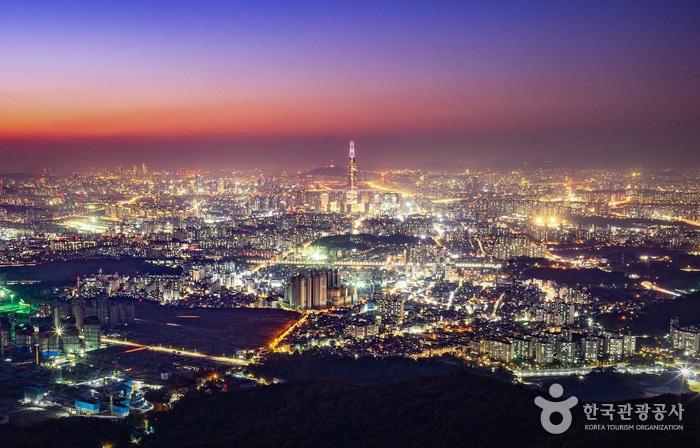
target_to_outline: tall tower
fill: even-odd
[[[355,190],[356,188],[355,178],[357,169],[356,167],[355,150],[355,141],[350,141],[349,153],[348,164],[348,190]]]
[[[356,176],[357,166],[356,168],[355,149],[355,142],[350,140],[348,163],[348,189],[346,193],[346,205],[350,208],[357,203]]]

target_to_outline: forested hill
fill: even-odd
[[[150,421],[156,432],[142,439],[140,445],[145,448],[166,447],[186,448],[247,447],[379,447],[552,447],[579,448],[595,446],[649,448],[662,446],[695,447],[700,439],[700,401],[690,397],[665,396],[648,399],[648,403],[684,403],[683,431],[670,432],[646,431],[585,431],[583,426],[586,422],[580,405],[575,408],[573,427],[563,435],[553,437],[542,430],[539,420],[539,410],[533,403],[536,391],[458,370],[450,373],[398,382],[364,385],[324,380],[301,380],[270,386],[215,394],[195,393],[184,398],[169,412],[151,415]],[[115,447],[127,446],[129,430],[125,426],[86,419],[75,419],[47,422],[26,429],[8,428],[0,431],[2,447],[83,447],[100,446],[108,440]]]
[[[589,447],[601,443],[607,447],[621,447],[696,446],[700,436],[700,402],[685,397],[684,432],[608,432],[584,431],[583,426],[586,422],[580,405],[576,409],[573,428],[561,436],[552,436],[541,430],[539,409],[533,404],[536,391],[459,371],[450,374],[376,386],[362,386],[324,381],[301,381],[261,388],[244,392],[207,396],[203,394],[186,397],[173,411],[154,420],[156,434],[143,442],[145,447],[281,447],[487,447]],[[678,403],[679,397],[670,396],[647,400],[651,403]]]

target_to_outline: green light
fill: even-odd
[[[18,314],[27,315],[31,313],[34,307],[30,304],[26,303],[21,297],[19,301],[15,301],[15,295],[8,289],[0,286],[0,299],[6,299],[4,300],[0,300],[0,314]]]

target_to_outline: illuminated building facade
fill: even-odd
[[[326,272],[314,272],[310,274],[299,274],[291,278],[287,286],[285,293],[285,297],[290,306],[299,309],[317,309],[326,307],[328,300],[328,278]]]
[[[348,211],[352,211],[357,202],[358,197],[357,193],[356,180],[357,165],[356,167],[355,145],[355,141],[350,141],[348,164],[348,181],[346,195],[346,206]]]

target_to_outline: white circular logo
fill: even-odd
[[[550,434],[561,434],[568,430],[572,423],[572,418],[571,409],[578,404],[578,398],[573,396],[561,401],[551,401],[538,395],[533,402],[542,409],[540,420],[543,428]],[[553,398],[557,399],[563,396],[563,388],[559,383],[554,383],[549,388],[549,395]],[[562,421],[557,424],[552,423],[551,416],[556,413],[562,415]]]

